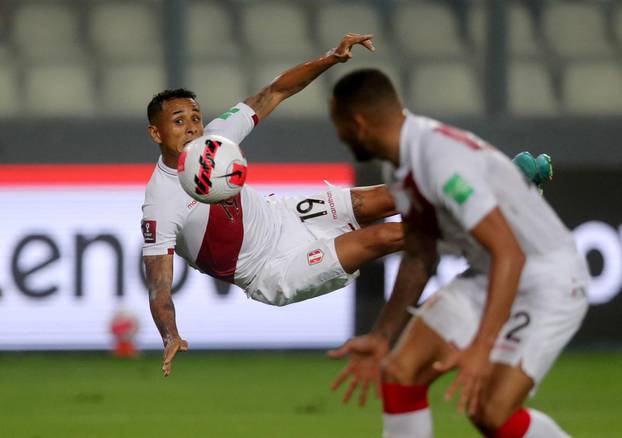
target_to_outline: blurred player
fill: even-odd
[[[392,294],[371,333],[351,340],[330,354],[335,357],[351,355],[350,363],[335,380],[335,388],[352,375],[345,399],[361,384],[360,403],[364,403],[369,383],[377,377],[378,364],[384,357],[382,387],[385,437],[432,437],[432,423],[427,397],[428,386],[446,371],[456,367],[459,373],[445,395],[447,400],[459,392],[458,407],[485,436],[500,438],[550,438],[567,436],[552,419],[539,411],[523,408],[527,397],[541,381],[560,352],[579,327],[588,307],[585,292],[589,278],[584,258],[577,251],[571,234],[532,184],[528,184],[508,158],[473,134],[405,111],[388,77],[376,70],[359,70],[343,77],[334,87],[330,113],[339,135],[358,159],[379,158],[392,164],[391,191],[403,219],[405,249]],[[408,307],[416,303],[433,270],[437,257],[437,242],[463,254],[471,267],[432,297],[410,318]],[[400,338],[386,357],[389,345],[401,331]]]
[[[168,376],[176,352],[187,350],[187,342],[178,335],[171,292],[173,275],[173,252],[177,253],[195,268],[216,278],[238,285],[253,299],[266,303],[280,306],[310,298],[344,287],[354,279],[361,264],[400,249],[403,244],[400,224],[372,224],[377,220],[396,213],[392,198],[384,186],[348,189],[330,188],[317,196],[279,199],[261,196],[246,184],[239,195],[226,201],[211,205],[196,202],[185,193],[179,183],[176,170],[178,157],[185,144],[204,134],[218,134],[239,144],[280,102],[301,90],[327,69],[352,57],[351,50],[353,45],[362,45],[370,51],[374,50],[370,35],[348,34],[326,55],[297,66],[283,73],[255,96],[246,99],[204,126],[200,109],[193,93],[182,89],[165,91],[155,96],[148,106],[149,134],[160,147],[162,154],[146,189],[142,225],[144,240],[143,255],[150,298],[151,313],[164,342],[163,373]]]

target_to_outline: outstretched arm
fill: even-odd
[[[157,256],[144,256],[143,259],[145,266],[146,276],[149,293],[149,300],[151,313],[154,321],[162,337],[165,350],[164,349],[162,370],[165,377],[170,374],[172,361],[178,351],[187,351],[188,347],[188,342],[180,338],[177,328],[175,318],[175,310],[171,294],[173,274],[173,255],[159,255]]]
[[[348,364],[338,375],[332,385],[332,389],[336,389],[352,376],[352,378],[343,398],[346,403],[360,385],[359,402],[360,406],[365,404],[370,384],[375,385],[377,394],[380,395],[380,365],[389,350],[391,343],[396,339],[411,316],[408,310],[410,306],[416,304],[433,270],[437,260],[436,241],[433,237],[421,232],[416,232],[404,221],[405,243],[405,249],[391,297],[382,310],[373,329],[369,334],[352,338],[339,348],[328,353],[329,357],[336,358],[351,356]]]
[[[375,50],[371,39],[372,35],[348,34],[341,41],[337,47],[331,50],[325,55],[298,65],[284,72],[256,95],[248,98],[244,102],[254,110],[257,116],[261,120],[268,116],[280,102],[303,89],[323,72],[335,64],[345,62],[352,57],[351,49],[354,45],[359,44],[371,51]]]

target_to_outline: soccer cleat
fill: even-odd
[[[553,170],[551,157],[547,154],[540,154],[536,159],[530,152],[524,151],[516,155],[512,160],[517,167],[523,172],[525,176],[537,186],[542,194],[542,186],[547,182],[551,180],[553,176]]]

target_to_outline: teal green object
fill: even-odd
[[[551,180],[553,176],[553,171],[551,157],[547,154],[541,154],[535,159],[537,170],[537,178],[533,181],[539,186]]]
[[[538,170],[536,160],[530,152],[524,151],[516,155],[512,160],[516,166],[520,169],[529,180],[535,183],[535,179],[537,178]]]
[[[541,189],[543,184],[551,180],[553,176],[552,160],[548,154],[540,154],[536,159],[529,151],[523,151],[516,155],[512,160],[517,167],[521,170],[528,179],[534,183],[537,187]]]

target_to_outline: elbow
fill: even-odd
[[[526,262],[526,256],[522,249],[518,246],[514,252],[513,257],[513,262],[518,268],[521,272]]]

